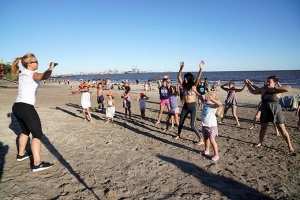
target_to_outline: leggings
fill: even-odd
[[[196,127],[196,123],[195,125],[197,114],[197,107],[196,102],[191,102],[193,103],[184,103],[180,116],[180,120],[178,128],[178,137],[179,135],[180,137],[183,126],[185,120],[188,114],[191,113],[191,123],[190,125],[193,130],[196,134],[199,139],[201,138],[201,135],[199,131]]]
[[[39,118],[38,114],[35,109],[33,105],[22,103],[17,102],[16,104],[15,102],[12,108],[12,111],[14,115],[17,119],[21,127],[22,131],[22,133],[28,136],[31,132],[33,138],[41,139],[42,135],[43,135],[40,118]]]

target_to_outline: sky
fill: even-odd
[[[98,72],[113,69],[127,71],[134,67],[144,71],[178,71],[180,61],[185,61],[184,71],[198,71],[200,59],[205,61],[204,71],[245,71],[268,70],[300,70],[300,0],[294,0],[135,0],[0,0],[0,58],[5,62],[11,62],[16,58],[30,52],[34,53],[39,61],[39,71],[46,70],[51,60],[60,64],[54,69],[53,74],[65,74],[85,72]]]

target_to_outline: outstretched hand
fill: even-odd
[[[180,63],[180,69],[183,69],[184,67],[184,62],[182,60]]]
[[[203,68],[205,64],[204,60],[201,60],[199,64],[199,68],[202,69],[203,69]]]
[[[56,66],[55,63],[56,62],[50,62],[50,65],[49,66],[53,68]]]

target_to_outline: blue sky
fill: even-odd
[[[53,74],[103,71],[108,69],[129,70],[133,66],[146,71],[178,71],[180,61],[185,61],[185,71],[198,71],[198,64],[201,59],[206,61],[205,71],[218,71],[300,69],[300,1],[295,0],[155,0],[23,0],[1,0],[0,5],[0,58],[9,63],[15,58],[29,52],[33,52],[40,62],[39,71],[45,70],[51,60],[59,63]]]

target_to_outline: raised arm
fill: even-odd
[[[199,64],[199,71],[195,82],[195,86],[198,86],[202,73],[204,65],[205,65],[205,63],[202,59]]]
[[[180,68],[177,76],[178,80],[178,82],[182,85],[183,82],[181,77],[182,75],[182,71],[184,67],[184,63],[182,60],[180,63]]]
[[[54,62],[51,62],[49,67],[44,73],[40,73],[36,72],[33,74],[33,78],[35,81],[39,81],[48,79],[51,75],[52,73],[53,68],[54,70],[55,64]]]
[[[244,81],[246,86],[247,86],[248,89],[250,93],[254,94],[258,95],[256,94],[261,94],[261,88],[258,87],[252,84],[252,83],[249,79],[245,79]]]
[[[246,86],[246,83],[242,88],[238,89],[235,89],[235,92],[239,92],[243,91]]]
[[[226,83],[222,85],[221,84],[221,89],[225,90],[226,91],[230,90],[229,89],[229,88],[224,87],[229,85],[230,84]]]

